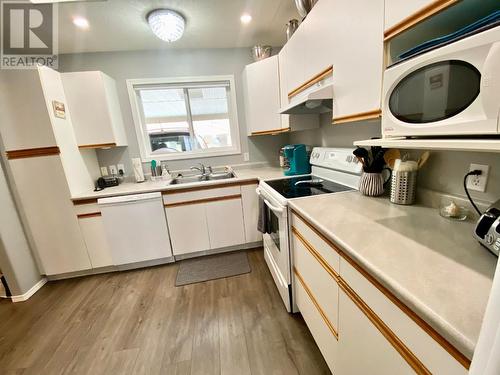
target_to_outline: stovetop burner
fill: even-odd
[[[322,179],[316,176],[309,175],[307,176],[294,177],[267,181],[264,182],[284,197],[288,199],[316,195],[354,190],[354,189],[344,185],[338,184],[329,180]],[[304,181],[301,184],[295,184],[300,181]],[[310,180],[310,184],[306,182]]]

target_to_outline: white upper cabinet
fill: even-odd
[[[248,135],[252,135],[259,134],[263,132],[273,131],[281,129],[281,117],[279,113],[280,107],[280,92],[278,62],[278,56],[273,56],[246,66],[243,73],[244,90],[245,100],[245,109]]]
[[[429,0],[407,0],[403,1],[399,0],[385,0],[385,31],[395,26],[423,8],[431,5],[435,3],[440,3],[443,1]]]
[[[62,77],[66,96],[78,145],[81,148],[94,148],[120,146],[126,146],[127,142],[124,129],[122,115],[118,99],[115,81],[111,78],[103,73],[98,71],[91,71],[87,72],[79,72],[63,73]]]
[[[301,24],[299,28],[292,36],[280,53],[280,69],[283,69],[285,88],[286,88],[285,92],[287,95],[301,86],[307,79],[305,75],[305,64],[310,61],[306,61],[306,52],[305,48],[306,42],[306,36]]]
[[[363,120],[380,117],[383,65],[383,32],[384,0],[321,0],[316,6],[323,6],[324,2],[333,4],[330,8],[330,14],[325,14],[331,25],[331,32],[334,36],[331,47],[335,52],[333,64],[333,119],[335,123]]]
[[[301,26],[303,35],[301,39],[302,47],[301,53],[304,57],[304,72],[303,83],[312,79],[331,67],[334,62],[334,56],[339,53],[334,45],[339,36],[332,33],[332,18],[338,6],[336,0],[322,0],[317,2]]]

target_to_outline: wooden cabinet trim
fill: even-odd
[[[245,185],[258,184],[259,180],[257,179],[253,179],[245,181],[239,181],[227,183],[212,184],[208,185],[188,187],[184,188],[175,189],[162,191],[162,195],[168,195],[182,193],[195,191],[215,189],[219,188],[230,187]]]
[[[423,374],[430,375],[431,373],[426,367],[415,355],[379,317],[354,291],[343,279],[340,279],[339,284],[340,287],[353,302],[382,334],[403,358],[412,368],[418,374]]]
[[[117,144],[113,142],[114,143],[91,144],[83,145],[79,145],[78,148],[81,149],[86,149],[105,148],[109,148],[116,147],[117,145]]]
[[[339,335],[337,331],[332,324],[321,307],[318,303],[312,292],[305,282],[304,280],[296,268],[294,267],[293,269],[294,273],[308,295],[311,301],[314,305],[323,319],[325,323],[337,341],[338,341],[339,337]]]
[[[74,200],[73,203],[74,206],[80,205],[93,204],[97,204],[98,201],[97,198],[90,198],[86,199]]]
[[[361,121],[380,118],[382,114],[382,113],[381,109],[375,109],[375,110],[349,115],[336,117],[332,119],[332,124],[341,124],[350,122]]]
[[[270,130],[253,132],[252,131],[251,136],[266,135],[275,135],[288,132],[290,131],[290,127],[286,128],[283,128]]]
[[[384,43],[421,22],[455,4],[461,0],[437,0],[422,8],[416,12],[401,21],[395,25],[384,31]]]
[[[93,213],[78,214],[77,217],[79,219],[85,218],[98,217],[102,216],[101,212],[91,212]]]
[[[338,283],[339,278],[339,274],[333,269],[321,255],[300,233],[293,225],[292,227],[292,232],[296,237],[320,264],[331,277]]]
[[[298,87],[293,90],[289,93],[288,94],[288,98],[290,99],[310,87],[324,79],[330,75],[333,74],[333,66],[329,66],[329,67],[317,74],[307,81]]]
[[[366,279],[413,321],[458,362],[466,369],[470,369],[471,360],[464,355],[439,333],[405,304],[400,300],[390,291],[385,287],[374,277],[329,239],[319,231],[301,215],[292,209],[292,213],[298,217],[316,234],[320,237],[335,251],[344,259]],[[347,285],[340,275],[337,279]]]
[[[209,198],[203,199],[192,200],[180,202],[164,204],[164,207],[169,208],[180,206],[181,206],[206,203],[220,201],[239,199],[241,199],[241,194],[238,194],[234,195],[230,195],[226,196]]]
[[[59,147],[55,146],[48,147],[34,148],[27,149],[23,149],[6,151],[7,160],[11,160],[24,158],[39,157],[55,155],[59,155],[60,151]]]

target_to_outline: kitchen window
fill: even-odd
[[[171,160],[240,154],[239,130],[237,118],[236,101],[233,76],[212,76],[206,77],[172,78],[158,79],[139,79],[127,80],[128,90],[142,158],[146,161],[154,159],[161,160]]]

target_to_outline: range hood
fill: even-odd
[[[295,102],[289,104],[288,106],[281,109],[280,114],[319,114],[333,111],[332,110],[333,104],[333,83],[328,83],[304,94],[295,100]]]

